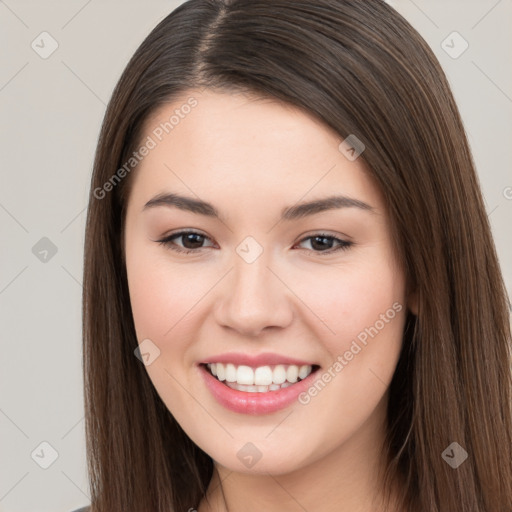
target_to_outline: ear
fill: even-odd
[[[407,307],[411,312],[413,315],[417,316],[418,312],[418,295],[417,290],[415,290],[408,295],[407,302]]]

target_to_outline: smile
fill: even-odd
[[[265,393],[286,388],[308,377],[312,373],[313,366],[309,365],[279,365],[271,366],[267,365],[254,368],[246,365],[237,365],[230,363],[226,364],[220,363],[209,363],[206,366],[212,375],[232,389],[245,392],[254,393]]]
[[[236,413],[255,415],[271,414],[289,406],[298,400],[298,396],[310,386],[319,368],[317,364],[303,364],[304,362],[290,360],[284,363],[283,358],[263,356],[259,358],[251,358],[241,356],[228,358],[224,357],[222,362],[205,362],[198,365],[200,373],[207,388],[218,403],[225,408]],[[237,363],[228,361],[238,359]]]

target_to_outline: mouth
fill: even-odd
[[[304,365],[286,364],[268,365],[253,367],[246,365],[238,365],[231,363],[206,363],[202,364],[206,371],[218,381],[230,388],[239,391],[247,393],[267,393],[276,392],[291,386],[302,381],[318,370],[319,365]]]
[[[305,392],[315,379],[320,366],[313,364],[269,364],[261,366],[256,366],[255,362],[243,357],[238,357],[239,361],[244,364],[229,363],[225,360],[221,362],[205,362],[198,365],[201,374],[205,385],[217,402],[225,408],[233,412],[249,415],[261,415],[270,414],[286,408],[296,402],[301,394]]]

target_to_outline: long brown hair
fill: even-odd
[[[193,89],[208,87],[222,92],[243,91],[277,99],[305,110],[333,129],[343,138],[354,133],[366,146],[363,157],[387,203],[398,258],[406,274],[410,291],[418,293],[418,313],[407,317],[402,353],[390,388],[386,482],[402,481],[402,508],[416,512],[499,512],[512,510],[511,339],[507,297],[465,131],[445,75],[427,44],[405,19],[381,0],[188,0],[160,22],[136,51],[118,82],[107,109],[98,144],[91,185],[85,243],[83,311],[84,375],[88,464],[93,512],[184,511],[199,504],[213,473],[212,459],[188,438],[158,396],[141,362],[134,355],[137,344],[128,293],[122,238],[125,209],[133,170],[119,173],[141,141],[143,124],[158,107]],[[446,462],[455,441],[469,454],[456,469]]]

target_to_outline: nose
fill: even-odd
[[[243,336],[256,337],[266,329],[275,328],[283,328],[289,325],[293,318],[292,302],[290,298],[290,292],[271,265],[263,253],[255,262],[248,263],[235,254],[233,262],[234,267],[225,280],[224,284],[219,292],[215,313],[218,324],[224,327],[233,329]]]

